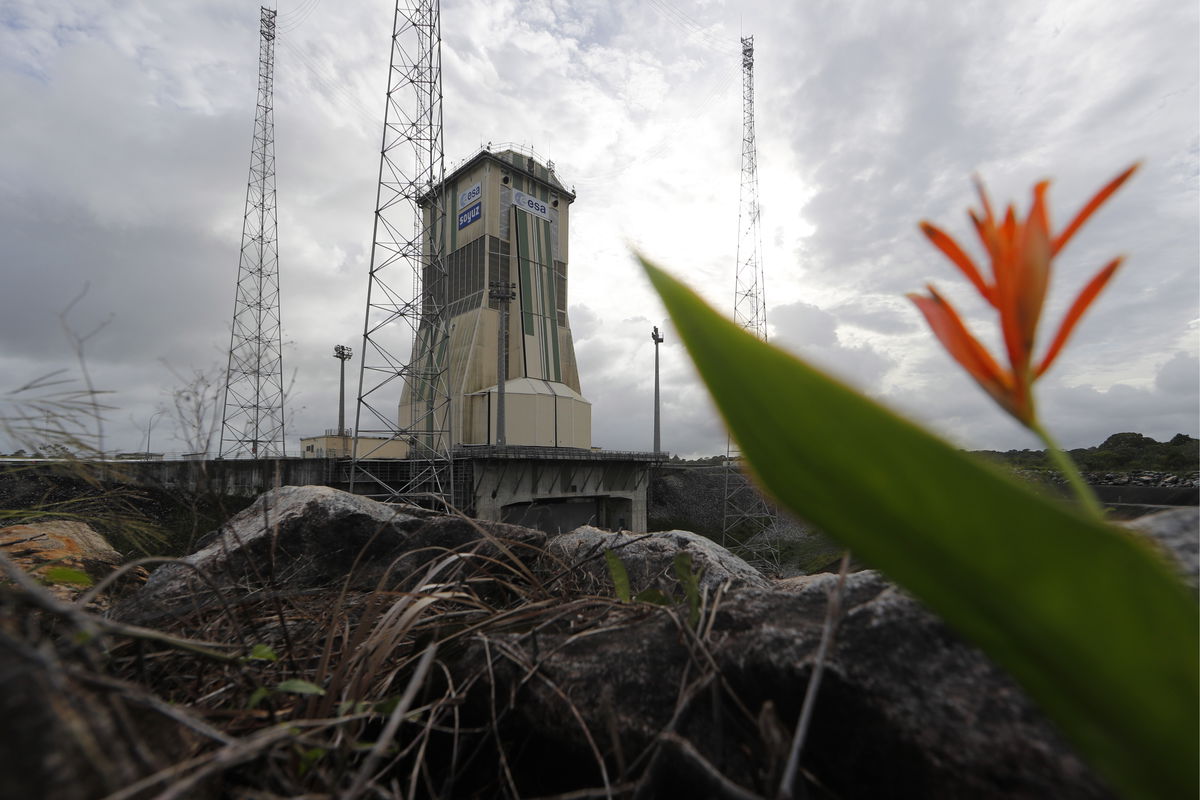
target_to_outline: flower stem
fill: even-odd
[[[1105,510],[1085,481],[1072,459],[1037,421],[1029,422],[1029,427],[1045,444],[1052,463],[1066,479],[1075,497],[1089,514],[1100,520],[1105,520]]]

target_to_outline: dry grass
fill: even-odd
[[[506,756],[509,745],[501,735],[513,698],[496,696],[494,669],[502,661],[517,665],[525,681],[549,681],[526,651],[506,645],[499,634],[557,629],[567,624],[576,635],[620,623],[613,616],[649,613],[602,597],[575,595],[540,580],[530,567],[542,554],[522,551],[479,528],[481,540],[460,550],[438,552],[420,572],[396,580],[389,569],[374,591],[351,591],[351,574],[341,587],[292,592],[265,574],[258,577],[270,588],[180,614],[151,630],[100,618],[83,608],[96,591],[72,604],[57,600],[0,554],[0,566],[14,584],[3,593],[0,621],[7,639],[23,642],[27,653],[55,653],[37,664],[58,685],[98,688],[112,701],[158,719],[150,726],[129,721],[125,735],[143,754],[138,779],[107,785],[109,800],[205,796],[215,785],[226,787],[216,796],[382,798],[472,796],[521,796]],[[554,688],[590,743],[601,786],[572,796],[630,796],[650,756],[623,757],[609,767],[602,748],[566,694]],[[462,674],[456,659],[470,643],[481,643],[487,656],[475,674]],[[175,747],[165,764],[151,731],[167,725],[185,746]],[[670,608],[657,613],[674,614],[704,663],[702,637]],[[465,707],[468,695],[489,697],[484,710]],[[82,738],[102,738],[106,731],[98,720]],[[112,753],[93,747],[92,759],[112,759]],[[613,730],[594,735],[620,738]],[[85,715],[74,724],[91,725]]]

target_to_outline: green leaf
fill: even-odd
[[[247,704],[247,708],[252,710],[257,707],[260,703],[271,695],[272,691],[265,687],[258,687],[251,695]]]
[[[641,602],[663,606],[669,606],[673,605],[673,600],[657,588],[651,587],[640,592],[633,598],[635,602]]]
[[[248,659],[253,660],[261,660],[274,662],[278,660],[278,656],[272,648],[263,644],[255,644],[252,649]]]
[[[631,592],[630,583],[627,571],[621,559],[611,550],[605,550],[605,557],[616,595],[621,602],[626,603],[631,602]]]
[[[45,582],[51,584],[65,584],[90,587],[94,584],[92,578],[81,570],[60,566],[56,566],[46,569],[42,574]]]
[[[974,459],[781,350],[761,342],[715,312],[686,287],[647,262],[642,262],[757,480],[777,500],[886,573],[1006,668],[1102,774],[1129,797],[1172,798],[1200,796],[1198,713],[1200,706],[1200,615],[1188,590],[1152,547],[1125,530],[1089,519],[1066,505],[1042,497],[990,465]]]
[[[299,758],[299,774],[303,777],[319,760],[325,756],[327,751],[323,748],[317,747],[313,747],[305,749],[297,746]]]
[[[380,713],[387,713],[385,712],[379,712],[378,703],[373,706],[365,701],[360,700],[356,701],[346,700],[339,703],[337,707],[337,716],[343,716],[353,714],[360,714],[370,708]]]
[[[678,581],[683,589],[689,609],[689,625],[694,628],[699,620],[700,595],[699,590],[699,574],[693,570],[693,566],[689,553],[681,551],[677,553],[674,559],[674,568]]]
[[[305,695],[324,695],[325,691],[318,686],[310,682],[298,679],[289,679],[280,683],[275,687],[276,691],[281,692]]]

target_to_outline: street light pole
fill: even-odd
[[[659,346],[664,340],[656,325],[652,332],[652,339],[655,348],[654,401],[653,436],[653,452],[657,453],[661,452],[660,427],[660,395],[659,372]]]
[[[489,299],[498,301],[500,313],[500,324],[497,361],[497,422],[496,445],[506,445],[505,394],[505,387],[507,380],[508,342],[509,302],[516,298],[515,283],[498,282],[490,281]]]

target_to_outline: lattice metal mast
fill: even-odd
[[[753,37],[741,38],[743,77],[743,126],[739,207],[737,258],[735,276],[734,321],[766,342],[767,332],[764,275],[761,259],[761,234],[755,127],[753,70],[754,60]]]
[[[276,11],[261,6],[258,95],[252,146],[224,401],[220,453],[222,458],[257,458],[285,456],[284,403],[280,320],[273,110],[272,105]]]
[[[440,187],[444,178],[440,11],[439,0],[398,0],[395,9],[357,406],[355,420],[356,442],[350,489],[386,499],[401,498],[437,503],[453,503],[449,394],[446,371],[448,325],[445,304],[447,282],[443,240],[438,235],[446,213]],[[408,460],[405,467],[371,461],[374,454],[393,441],[407,446]]]
[[[763,341],[767,341],[767,331],[764,276],[761,255],[761,235],[755,127],[753,70],[754,58],[753,37],[741,38],[743,77],[743,126],[737,248],[733,315],[736,323]],[[774,512],[741,468],[740,452],[731,436],[727,441],[722,537],[723,543],[746,538],[771,526],[774,522]]]

